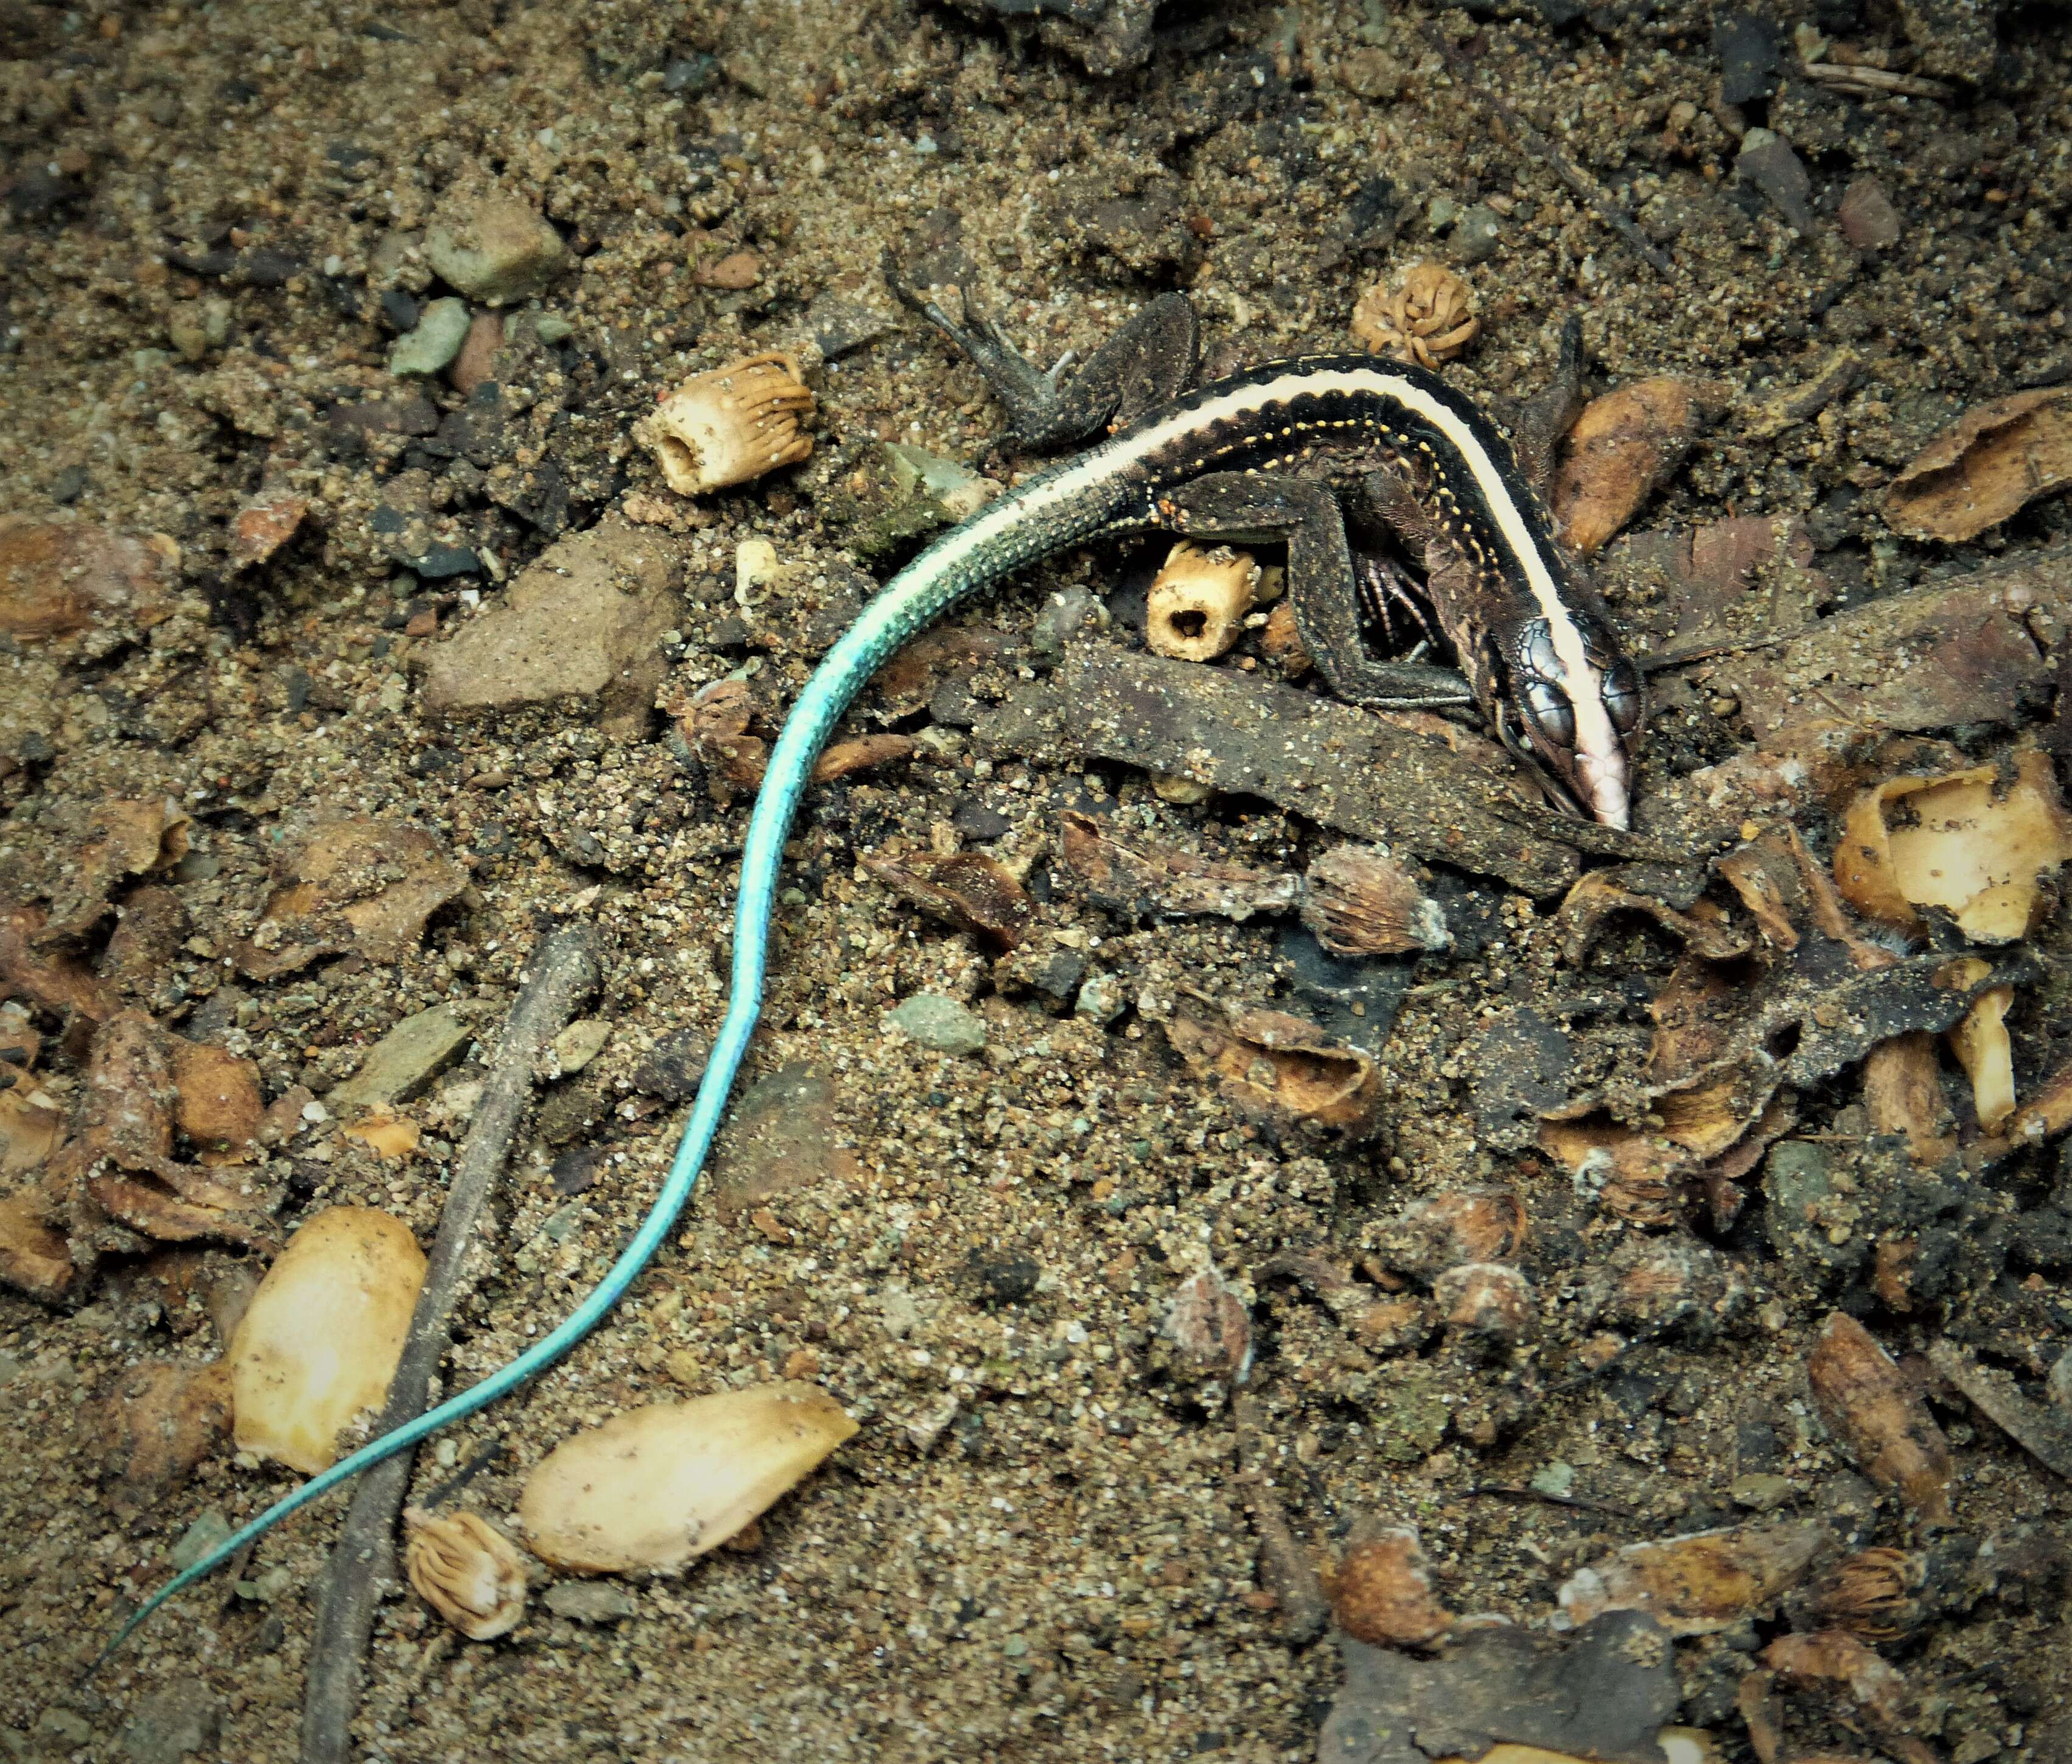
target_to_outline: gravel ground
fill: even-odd
[[[1848,0],[1714,30],[1713,8],[1531,6],[1426,14],[1359,4],[1162,10],[1139,66],[1107,35],[880,1],[730,7],[0,4],[0,477],[9,513],[166,537],[157,623],[113,618],[0,652],[0,894],[42,903],[110,801],[171,798],[191,816],[180,931],[123,993],[181,1034],[255,1061],[267,1100],[339,1083],[413,1014],[450,1003],[486,1038],[553,919],[593,918],[609,939],[603,1051],[543,1090],[452,1366],[471,1381],[505,1360],[594,1281],[640,1215],[681,1116],[655,1050],[702,1045],[723,1002],[732,872],[747,803],[641,705],[603,718],[586,704],[442,716],[423,693],[431,655],[566,536],[608,522],[661,562],[674,622],[645,642],[664,702],[759,664],[756,705],[776,714],[887,563],[857,543],[878,442],[902,441],[1007,475],[977,375],[896,309],[878,272],[886,247],[975,266],[971,290],[1039,360],[1084,352],[1157,290],[1190,292],[1212,367],[1346,341],[1353,302],[1426,257],[1473,286],[1483,335],[1448,372],[1493,401],[1535,389],[1579,313],[1595,389],[1667,372],[1723,383],[1726,411],[1636,523],[1652,528],[1761,515],[1803,524],[1832,612],[2072,534],[2072,507],[2045,499],[1964,546],[1918,543],[1881,519],[1877,493],[1967,406],[2072,377],[2066,330],[2072,42],[2048,10]],[[1274,1596],[1227,1384],[1188,1365],[1170,1335],[1175,1292],[1206,1260],[1248,1310],[1252,1411],[1279,1500],[1303,1548],[1323,1562],[1363,1525],[1412,1525],[1445,1602],[1543,1621],[1556,1588],[1610,1547],[1778,1512],[1827,1519],[1860,1543],[1918,1541],[1904,1506],[1853,1468],[1807,1395],[1804,1363],[1837,1306],[1861,1314],[1895,1355],[1954,1331],[2012,1364],[2062,1354],[2072,1179],[2054,1148],[1928,1181],[1865,1141],[1853,1074],[1797,1099],[1800,1133],[1824,1145],[1863,1202],[1856,1248],[1904,1227],[1938,1246],[1939,1281],[1910,1312],[1880,1308],[1863,1255],[1780,1223],[1760,1196],[1727,1227],[1644,1232],[1608,1216],[1532,1150],[1490,1144],[1476,1093],[1487,1022],[1521,1002],[1589,997],[1574,1026],[1579,1068],[1626,1055],[1676,947],[1623,920],[1577,970],[1561,962],[1552,902],[1428,871],[1456,946],[1353,985],[1379,1060],[1381,1126],[1355,1146],[1308,1143],[1248,1121],[1174,1052],[1163,1021],[1187,989],[1319,1016],[1315,944],[1283,922],[1142,919],[1090,906],[1056,861],[1060,815],[1081,808],[1137,837],[1266,869],[1297,869],[1333,841],[1252,798],[1173,804],[1142,773],[984,751],[973,718],[1036,676],[1031,627],[1049,594],[1111,596],[1124,627],[1156,554],[1123,546],[1060,557],[953,623],[972,639],[879,690],[856,726],[921,738],[912,761],[856,775],[816,793],[796,836],[764,1029],[750,1061],[763,1131],[722,1148],[713,1190],[615,1317],[559,1371],[457,1429],[421,1463],[419,1494],[499,1448],[467,1486],[477,1510],[507,1519],[527,1471],[569,1433],[643,1401],[775,1377],[819,1382],[862,1425],[742,1549],[630,1585],[632,1614],[600,1624],[545,1609],[494,1645],[455,1638],[413,1595],[378,1621],[358,1755],[407,1764],[548,1759],[1268,1759],[1313,1756],[1338,1655]],[[126,1369],[221,1350],[146,1261],[113,1256],[57,1307],[0,1291],[0,1758],[294,1756],[314,1614],[306,1596],[336,1520],[330,1507],[290,1523],[82,1687],[76,1674],[196,1518],[263,1505],[286,1473],[208,1454],[190,1479],[121,1516],[108,1438]],[[1916,1729],[1958,1764],[2072,1760],[2072,1617],[2045,1567],[1885,1647],[1923,1710]],[[1420,1199],[1498,1184],[1530,1217],[1531,1328],[1493,1349],[1364,1342],[1275,1256],[1379,1257],[1380,1285],[1421,1301],[1429,1281],[1391,1269],[1380,1223]],[[256,981],[232,958],[268,902],[276,864],[314,824],[353,816],[433,835],[464,884],[391,957],[357,952]],[[804,347],[819,404],[811,462],[695,502],[672,497],[629,432],[686,374],[764,348]],[[551,221],[562,249],[545,286],[512,301],[503,351],[474,392],[389,371],[398,331],[451,292],[426,241],[493,187]],[[324,1204],[377,1206],[428,1240],[479,1046],[408,1110],[426,1137],[413,1158],[305,1123],[263,1171],[292,1223]],[[1034,947],[1072,979],[1112,977],[1114,1020],[1077,1013],[1029,954],[997,962],[857,865],[962,845],[1023,874],[1039,927]],[[1938,1408],[1956,1453],[1958,1534],[2062,1557],[2072,1491],[1958,1402]],[[1724,1757],[1754,1756],[1733,1703],[1774,1612],[1683,1645],[1684,1721],[1712,1730]],[[1578,1371],[1635,1260],[1688,1252],[1702,1300],[1634,1342],[1603,1376]],[[1745,745],[1730,704],[1674,683],[1662,692],[1642,792]],[[1644,265],[1486,105],[1462,91],[1426,32],[1614,196],[1673,267]],[[2072,1003],[2061,922],[2012,1019],[2022,1083],[2062,1066]],[[1936,98],[1838,95],[1803,76],[1794,27],[1945,83]],[[953,998],[984,1023],[977,1055],[931,1051],[885,1014],[917,993]],[[1755,413],[1840,350],[1861,370],[1817,415],[1758,434]],[[260,497],[305,499],[299,525],[257,562],[233,524]],[[1674,628],[1674,603],[1610,584],[1638,648]],[[1743,130],[1775,131],[1806,174],[1766,189]],[[737,550],[772,545],[783,574],[763,598],[736,596]],[[44,1088],[76,1096],[80,1052],[53,1018]],[[1799,1732],[1840,1752],[1868,1749],[1808,1715]],[[1999,751],[2005,731],[1950,731],[1968,753]]]

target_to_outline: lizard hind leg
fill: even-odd
[[[912,286],[889,251],[882,266],[886,285],[897,298],[938,330],[976,366],[1009,416],[1009,437],[1040,451],[1083,441],[1107,426],[1124,425],[1171,401],[1192,384],[1198,360],[1199,326],[1192,303],[1182,294],[1162,294],[1141,310],[1076,368],[1069,353],[1048,370],[1038,369],[1014,347],[999,326],[965,298],[964,323],[953,319],[924,291]]]
[[[1367,653],[1362,635],[1361,590],[1340,505],[1329,486],[1292,475],[1231,472],[1205,475],[1161,494],[1155,503],[1160,525],[1186,536],[1234,541],[1286,541],[1289,599],[1302,645],[1338,696],[1350,702],[1381,708],[1420,709],[1470,702],[1464,682],[1451,671],[1416,663],[1378,661]]]

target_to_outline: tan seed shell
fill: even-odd
[[[803,384],[799,361],[787,352],[771,352],[745,358],[689,379],[660,398],[656,411],[636,426],[635,436],[654,454],[671,489],[682,495],[696,495],[743,483],[810,456],[812,442],[800,427],[816,408],[812,393]]]
[[[1261,574],[1260,566],[1249,553],[1221,545],[1207,549],[1184,541],[1173,546],[1149,589],[1146,611],[1146,642],[1154,652],[1187,660],[1209,661],[1225,653],[1243,632],[1244,617],[1255,603]]]
[[[405,1570],[413,1586],[451,1626],[471,1640],[487,1640],[510,1632],[523,1617],[528,1581],[523,1560],[512,1544],[476,1514],[465,1510],[436,1518],[413,1507],[404,1515],[409,1533],[405,1548]]]

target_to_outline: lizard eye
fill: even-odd
[[[1643,706],[1643,694],[1638,673],[1630,661],[1622,658],[1614,664],[1604,678],[1602,697],[1608,715],[1621,736],[1630,734],[1639,726]]]
[[[1531,681],[1525,685],[1520,697],[1527,719],[1539,734],[1552,746],[1564,751],[1572,751],[1576,739],[1576,723],[1572,704],[1561,688],[1545,681]]]

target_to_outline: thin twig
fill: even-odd
[[[1314,1641],[1323,1634],[1330,1622],[1330,1607],[1319,1575],[1293,1531],[1273,1486],[1263,1407],[1255,1396],[1240,1394],[1232,1401],[1240,1466],[1239,1481],[1260,1544],[1260,1576],[1263,1589],[1273,1593],[1279,1602],[1284,1634],[1288,1640],[1299,1644]]]
[[[376,1432],[384,1433],[416,1417],[426,1407],[430,1384],[450,1343],[449,1321],[479,1216],[518,1128],[537,1067],[549,1042],[599,984],[602,970],[597,934],[581,925],[558,931],[541,944],[513,1007],[441,1215],[412,1324]],[[394,1532],[414,1462],[415,1451],[401,1451],[362,1476],[321,1589],[319,1622],[306,1695],[301,1764],[343,1764],[350,1749],[349,1727],[359,1701],[363,1664],[382,1583],[395,1580]]]
[[[1567,158],[1551,138],[1478,80],[1472,66],[1459,51],[1428,27],[1423,31],[1427,41],[1446,63],[1457,83],[1486,105],[1519,137],[1521,146],[1544,161],[1578,198],[1625,240],[1630,247],[1664,278],[1673,278],[1675,269],[1671,259],[1656,248],[1605,190]]]
[[[1700,662],[1774,647],[1805,634],[1803,628],[1727,644],[1663,652],[1638,658],[1634,664],[1644,673],[1651,674]]]

